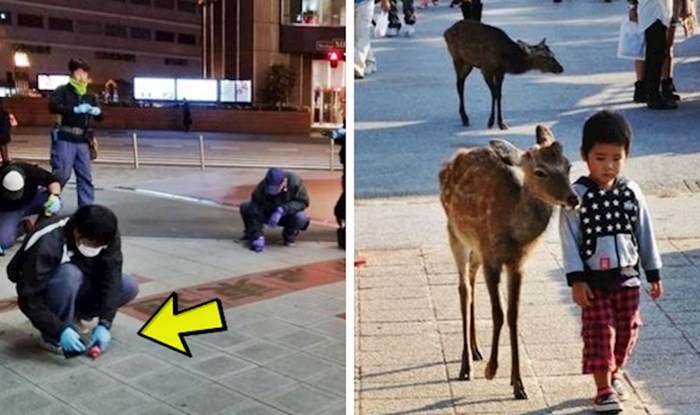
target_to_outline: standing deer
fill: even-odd
[[[511,381],[516,399],[528,399],[521,380],[519,362],[517,319],[523,265],[527,256],[547,226],[555,204],[574,209],[579,200],[569,182],[570,162],[564,157],[562,147],[554,138],[550,130],[543,126],[537,126],[537,145],[525,153],[506,141],[493,140],[490,147],[458,150],[449,162],[444,165],[439,174],[442,204],[446,214],[450,246],[459,272],[459,289],[463,334],[463,350],[459,379],[471,379],[472,360],[483,360],[476,343],[474,304],[475,279],[478,269],[482,265],[492,307],[493,337],[490,358],[485,370],[486,379],[494,379],[498,366],[498,343],[504,319],[498,288],[502,266],[508,271],[508,304],[507,315],[510,332],[512,364]],[[465,283],[468,264],[469,284]]]
[[[545,43],[546,38],[536,45],[530,45],[523,41],[519,40],[515,42],[503,31],[495,27],[468,20],[461,20],[445,31],[444,36],[448,49],[453,61],[457,77],[457,90],[460,101],[459,112],[464,126],[469,126],[469,118],[465,110],[464,101],[465,80],[474,67],[479,68],[490,90],[492,98],[491,107],[491,113],[487,127],[492,128],[494,124],[494,107],[498,105],[498,126],[503,130],[508,128],[503,119],[501,109],[502,86],[505,73],[520,74],[535,69],[548,73],[558,74],[563,72],[563,68],[555,58],[553,53]]]

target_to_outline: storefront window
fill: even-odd
[[[336,128],[342,125],[343,117],[345,90],[345,62],[342,60],[336,68],[331,68],[327,60],[314,60],[312,64],[312,93],[313,125],[317,127],[323,127]]]
[[[305,25],[326,26],[345,26],[345,0],[284,0],[282,3],[282,20],[283,24]]]

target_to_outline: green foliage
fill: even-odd
[[[270,67],[268,74],[267,83],[264,90],[264,97],[267,103],[278,108],[280,110],[290,99],[297,79],[297,75],[294,69],[287,65],[279,64],[275,64]]]

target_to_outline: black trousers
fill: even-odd
[[[666,36],[668,28],[662,24],[661,20],[658,20],[645,30],[646,47],[644,76],[645,88],[648,99],[658,99],[660,96],[659,90],[663,64],[665,59],[667,47],[667,40]]]

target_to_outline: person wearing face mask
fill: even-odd
[[[62,205],[60,197],[61,187],[57,177],[38,166],[22,162],[12,162],[5,165],[0,166],[0,256],[4,255],[4,251],[14,245],[16,241],[19,227],[25,217],[38,214],[37,222],[60,212]]]
[[[90,146],[96,146],[91,125],[92,118],[99,121],[103,118],[97,97],[87,91],[89,80],[89,66],[81,59],[72,59],[69,63],[70,79],[68,84],[58,87],[51,95],[49,101],[49,109],[51,113],[57,115],[57,128],[52,132],[51,155],[51,164],[53,172],[60,180],[62,187],[69,180],[73,170],[75,171],[77,188],[78,203],[79,207],[94,203],[94,189],[91,173],[91,159]]]
[[[245,225],[243,240],[250,242],[250,249],[256,252],[262,252],[265,246],[265,239],[263,235],[263,229],[264,223],[274,228],[279,225],[283,226],[282,236],[285,245],[290,246],[294,245],[299,232],[308,228],[310,219],[304,210],[309,207],[309,197],[306,189],[300,177],[293,173],[277,168],[270,168],[264,179],[254,189],[251,200],[240,205],[240,213]]]
[[[123,258],[117,218],[111,210],[98,204],[80,207],[71,217],[39,227],[26,237],[21,248],[14,256],[7,267],[8,278],[16,284],[19,308],[41,333],[40,346],[54,353],[75,354],[83,353],[94,345],[98,345],[103,353],[108,349],[111,339],[110,331],[117,309],[134,299],[138,293],[138,286],[134,277],[122,273]],[[80,334],[81,320],[89,320],[96,317],[100,320],[92,330],[87,343],[82,342]]]

